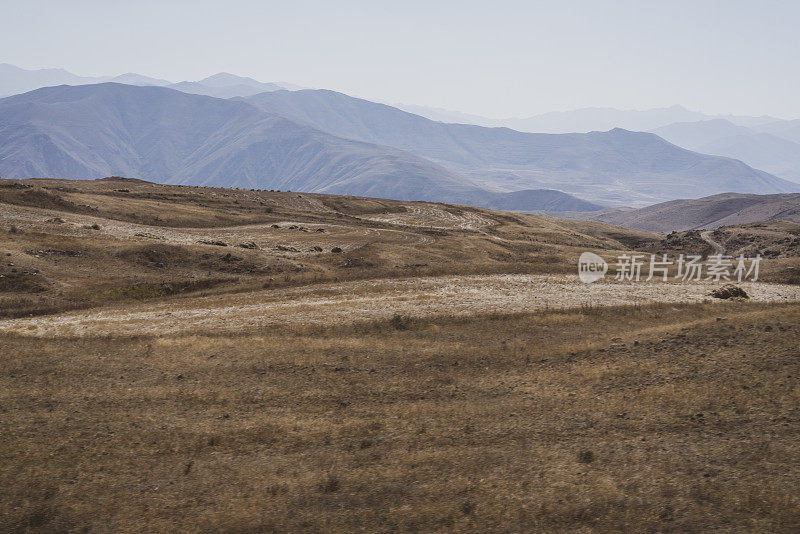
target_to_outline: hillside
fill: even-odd
[[[616,250],[657,241],[657,237],[591,222],[549,219],[541,216],[497,212],[465,206],[304,193],[164,185],[138,180],[115,178],[89,181],[55,180],[0,180],[0,233],[3,249],[12,255],[0,263],[1,314],[39,313],[65,306],[90,307],[101,303],[207,290],[227,292],[262,286],[267,280],[273,288],[366,278],[532,272],[571,273],[574,259],[585,247]],[[34,287],[33,297],[16,291]]]
[[[259,111],[247,103],[187,94],[160,87],[139,87],[117,84],[46,88],[0,100],[0,175],[6,177],[38,177],[97,178],[105,176],[141,176],[158,182],[351,194],[409,200],[445,201],[502,208],[546,209],[557,195],[560,204],[576,210],[595,209],[599,206],[548,190],[540,202],[532,192],[504,195],[484,190],[457,173],[415,155],[397,149],[340,138],[279,116]]]
[[[700,154],[677,147],[652,134],[615,129],[607,132],[593,132],[586,134],[530,134],[507,129],[440,123],[387,106],[326,90],[273,91],[245,99],[266,111],[280,115],[342,137],[389,146],[413,153],[467,176],[481,186],[509,191],[532,188],[557,189],[594,202],[621,205],[642,205],[687,196],[702,196],[729,191],[752,193],[800,191],[800,186],[752,168],[736,160]]]
[[[696,243],[590,221],[563,219],[453,205],[322,194],[165,185],[132,179],[109,178],[97,180],[0,180],[0,246],[6,255],[0,266],[0,316],[18,316],[199,294],[228,295],[263,289],[292,291],[309,285],[351,283],[357,285],[363,280],[403,278],[403,291],[421,292],[409,304],[420,307],[422,300],[431,299],[432,311],[445,298],[447,282],[474,275],[485,277],[480,291],[487,294],[469,304],[473,309],[496,306],[498,300],[525,309],[543,305],[543,301],[526,297],[505,275],[524,275],[535,286],[538,274],[565,277],[575,297],[570,301],[560,288],[543,287],[551,307],[591,296],[620,304],[636,298],[702,298],[708,286],[688,287],[666,294],[648,284],[628,287],[619,296],[600,286],[584,287],[574,276],[578,255],[589,249],[611,258],[631,249],[647,253],[696,253]],[[797,250],[791,249],[784,259],[764,266],[761,278],[783,281],[797,263]],[[793,229],[776,229],[758,237],[758,247],[777,250],[794,237]],[[419,280],[445,276],[430,292]]]
[[[800,194],[766,195],[748,195],[732,193],[726,193],[697,199],[685,199],[672,201],[633,210],[609,210],[597,213],[574,214],[570,216],[590,219],[628,228],[654,232],[669,232],[704,228],[711,229],[726,225],[736,225],[771,220],[782,220],[800,222]]]
[[[98,180],[0,180],[0,403],[7,431],[0,433],[0,532],[223,531],[228,532],[505,531],[510,523],[522,531],[710,530],[755,524],[774,532],[788,525],[799,477],[782,462],[763,462],[765,445],[779,458],[797,457],[795,410],[800,286],[773,283],[800,267],[797,254],[765,260],[759,282],[743,282],[748,301],[708,302],[720,282],[580,282],[575,272],[579,255],[588,250],[610,260],[631,251],[685,253],[672,239],[597,223],[442,204],[319,194],[165,185],[135,179],[109,178]],[[725,240],[763,248],[799,230],[775,226]]]

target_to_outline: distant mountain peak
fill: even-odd
[[[244,77],[225,72],[221,72],[200,80],[199,83],[214,87],[228,86],[233,85],[242,84],[246,85],[251,84],[260,84],[264,83],[249,77]]]
[[[39,88],[63,85],[77,85],[96,84],[110,81],[139,86],[165,86],[185,92],[223,98],[230,98],[238,96],[248,96],[264,92],[282,90],[296,90],[300,87],[287,83],[263,83],[249,77],[240,76],[225,72],[218,73],[198,81],[186,81],[175,83],[162,79],[154,78],[130,72],[116,76],[103,76],[97,77],[79,76],[59,68],[39,69],[25,69],[6,63],[0,63],[0,98],[28,92]]]

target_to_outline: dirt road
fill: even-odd
[[[714,250],[716,254],[725,254],[725,247],[714,240],[711,236],[713,231],[708,230],[700,233],[701,238],[705,241],[710,245],[711,245]]]

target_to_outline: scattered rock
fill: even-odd
[[[226,247],[229,245],[226,242],[213,240],[198,240],[197,243],[201,244]]]
[[[274,248],[279,251],[292,252],[300,252],[296,248],[288,246],[278,245]]]
[[[332,253],[341,253],[344,251],[339,247],[333,247],[331,250]]]
[[[280,227],[280,226],[276,224],[272,224],[271,227],[271,228],[275,229],[279,229]]]
[[[374,266],[374,264],[363,259],[359,257],[352,258],[347,258],[342,266],[346,268],[361,267],[370,267]]]
[[[260,248],[255,242],[251,241],[246,241],[244,242],[237,245],[237,246],[241,248],[250,249],[260,249]]]
[[[723,299],[741,299],[739,300],[749,299],[749,297],[743,289],[733,284],[726,284],[721,287],[711,291],[710,295],[716,298]]]

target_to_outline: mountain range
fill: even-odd
[[[240,96],[248,96],[263,92],[284,89],[293,90],[301,88],[295,85],[281,82],[273,83],[262,83],[252,78],[239,76],[227,73],[221,73],[196,81],[183,81],[177,83],[132,73],[115,76],[86,77],[76,75],[62,69],[46,69],[30,70],[3,63],[0,67],[0,97],[23,93],[40,88],[61,85],[81,85],[111,82],[142,86],[160,86],[167,87],[183,92],[225,98]]]
[[[341,138],[271,113],[263,112],[244,102],[187,94],[161,87],[143,87],[107,83],[95,85],[49,87],[0,100],[0,175],[7,178],[47,177],[92,178],[114,175],[145,178],[164,183],[233,187],[286,189],[298,191],[352,194],[409,200],[438,200],[506,209],[531,209],[563,209],[583,211],[600,207],[557,191],[520,191],[509,193],[487,191],[439,165],[397,149]]]
[[[618,127],[635,131],[649,131],[683,148],[702,153],[723,156],[741,160],[749,165],[794,182],[800,182],[800,120],[784,120],[768,116],[755,117],[731,115],[709,115],[677,106],[639,111],[627,111],[610,108],[587,108],[564,112],[549,113],[526,118],[494,119],[442,109],[421,106],[399,105],[401,109],[440,122],[471,124],[489,127],[506,127],[526,132],[561,133],[603,131]]]
[[[125,79],[133,84],[105,83],[50,87],[0,99],[0,174],[6,177],[35,177],[94,178],[112,175],[140,177],[161,182],[354,194],[411,200],[433,200],[515,210],[589,211],[605,206],[641,206],[685,196],[701,196],[729,191],[748,193],[777,193],[799,191],[800,187],[733,159],[699,154],[678,147],[653,134],[616,129],[582,134],[531,134],[508,129],[441,123],[388,106],[325,90],[285,90],[276,85],[223,73],[202,80],[199,87],[183,82],[181,92],[165,81],[126,74]],[[41,83],[65,72],[24,71],[37,73]],[[191,91],[216,95],[186,94]]]
[[[437,121],[480,125],[490,127],[507,127],[520,131],[538,133],[587,133],[593,131],[604,131],[615,128],[621,128],[636,131],[648,131],[677,122],[691,122],[718,119],[723,119],[739,125],[748,126],[758,126],[782,121],[777,118],[769,116],[709,115],[699,112],[689,110],[680,105],[644,110],[622,110],[606,107],[592,107],[560,112],[550,112],[523,118],[495,119],[438,108],[401,104],[396,107]]]
[[[792,141],[794,121],[783,121],[779,129],[775,123],[764,125],[748,127],[737,125],[725,119],[715,119],[704,121],[675,123],[653,130],[655,134],[679,146],[699,152],[735,158],[755,167],[792,181],[800,182],[800,135],[794,134],[798,141]],[[794,127],[800,134],[800,120]],[[769,133],[770,129],[779,133]]]
[[[441,123],[391,107],[327,90],[302,90],[263,93],[244,99],[261,109],[339,136],[397,148],[415,154],[460,174],[487,189],[503,191],[526,189],[557,189],[600,204],[641,206],[687,196],[699,197],[721,192],[772,193],[800,191],[800,186],[752,168],[737,160],[700,154],[680,148],[651,133],[633,132],[617,128],[609,131],[572,134],[538,134],[521,132],[505,128],[489,128],[472,125]]]

